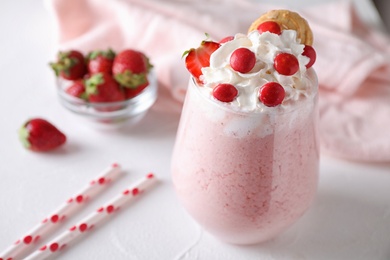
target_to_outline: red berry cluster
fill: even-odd
[[[299,67],[298,61],[297,61],[295,56],[291,55],[284,55],[287,53],[280,53],[275,59],[275,68],[280,74],[285,75],[293,75],[298,71]],[[278,23],[273,21],[267,21],[260,24],[257,29],[261,33],[268,32],[273,33],[279,35],[282,33],[282,29]],[[309,58],[308,64],[306,64],[306,68],[310,68],[314,63],[316,59],[316,53],[313,47],[308,45],[305,45],[302,55]],[[278,58],[279,55],[283,55],[281,56]]]
[[[276,82],[268,82],[261,87],[258,94],[259,101],[269,107],[277,106],[283,102],[285,95],[285,91],[282,85]],[[242,73],[248,73],[254,68],[256,61],[255,54],[248,49],[244,48],[239,48],[233,52],[230,58],[230,65],[233,70]],[[280,74],[286,76],[293,76],[299,69],[299,63],[297,58],[293,54],[281,52],[277,54],[274,60],[274,69]],[[223,102],[231,102],[238,94],[237,88],[230,84],[219,84],[214,88],[213,95],[215,98]],[[268,32],[280,35],[282,30],[278,23],[272,21],[268,21],[259,25],[257,29],[260,33]],[[308,57],[310,61],[306,64],[306,68],[310,68],[314,63],[316,59],[316,53],[313,47],[305,45],[302,55]],[[218,43],[222,44],[235,39],[231,35],[223,39]]]
[[[259,91],[259,99],[264,105],[272,107],[278,105],[282,103],[285,96],[285,90],[279,83],[275,82],[269,82],[262,86]],[[297,58],[293,54],[287,53],[281,53],[277,54],[274,60],[274,67],[277,72],[282,75],[287,76],[291,76],[295,74],[299,69],[299,63]],[[258,26],[257,30],[261,33],[268,32],[280,35],[282,30],[279,24],[273,21],[266,21]],[[313,47],[305,45],[302,55],[308,57],[309,61],[306,65],[307,69],[311,67],[314,63],[316,59],[316,53]]]
[[[104,51],[100,50],[96,50],[91,52],[86,55],[77,50],[72,50],[64,52],[59,52],[56,62],[50,63],[50,65],[58,76],[73,83],[66,89],[67,93],[78,98],[94,103],[123,101],[134,97],[141,93],[149,84],[148,73],[152,67],[147,56],[142,52],[131,49],[127,49],[122,51],[117,54],[113,50],[109,49]]]
[[[203,41],[199,47],[195,49],[191,49],[185,53],[186,57],[186,66],[188,70],[197,81],[198,83],[202,84],[201,76],[202,74],[201,68],[210,66],[210,57],[212,53],[218,49],[221,45],[234,39],[234,36],[227,36],[218,42],[208,41]],[[238,48],[230,55],[230,65],[233,70],[242,73],[250,73],[256,65],[256,55],[250,50],[246,48]],[[260,87],[258,98],[260,102],[267,106],[272,107],[279,105],[283,102],[285,95],[285,90],[278,82],[269,82]],[[299,68],[299,63],[297,57],[290,53],[281,52],[275,56],[273,65],[275,70],[280,74],[286,76],[291,76],[298,72]],[[214,87],[212,94],[214,98],[222,102],[231,102],[238,96],[238,90],[234,85],[226,83],[221,83]],[[259,25],[257,29],[259,33],[269,32],[278,35],[282,35],[282,29],[279,24],[273,21],[267,21]],[[302,55],[308,57],[309,61],[306,65],[307,70],[313,65],[316,59],[316,53],[313,47],[305,45]]]

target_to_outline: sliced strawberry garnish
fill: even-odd
[[[307,45],[305,45],[304,50],[302,54],[304,56],[308,57],[310,59],[308,63],[307,65],[306,63],[306,68],[308,68],[312,67],[316,60],[316,53],[315,49],[311,46]]]
[[[221,44],[234,40],[234,36],[227,36],[225,37],[218,42]]]
[[[210,63],[210,57],[212,53],[220,47],[220,44],[216,42],[210,41],[202,41],[201,45],[197,48],[193,48],[187,51],[183,54],[183,56],[187,55],[185,61],[187,69],[192,75],[194,77],[199,81],[202,74],[201,68],[205,67],[209,67]]]

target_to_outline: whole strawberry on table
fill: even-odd
[[[117,102],[127,100],[135,97],[140,94],[143,90],[149,86],[149,73],[152,67],[148,57],[142,52],[132,49],[126,49],[117,53],[110,49],[104,50],[94,50],[85,55],[78,50],[60,51],[57,56],[57,61],[49,63],[57,77],[71,82],[66,88],[65,92],[70,95],[92,103],[98,103]]]
[[[37,152],[45,152],[53,150],[62,145],[66,142],[66,135],[62,132],[55,126],[47,120],[40,118],[32,118],[27,121],[23,124],[19,130],[19,138],[22,143],[26,149]]]

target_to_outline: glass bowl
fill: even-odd
[[[58,77],[56,80],[57,90],[61,104],[68,110],[80,118],[84,118],[88,122],[99,128],[115,128],[127,125],[133,125],[139,122],[145,115],[150,108],[155,102],[157,98],[157,80],[155,75],[152,70],[148,75],[149,85],[143,91],[133,98],[118,102],[92,103],[68,94],[65,90],[72,84],[72,82]]]

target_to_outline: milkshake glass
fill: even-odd
[[[319,164],[319,146],[317,128],[318,107],[317,109],[318,87],[315,71],[311,68],[304,71],[300,80],[294,79],[292,84],[303,85],[304,91],[297,90],[300,94],[288,94],[283,103],[275,108],[257,104],[254,109],[245,110],[238,109],[233,105],[219,102],[207,95],[206,87],[198,84],[194,79],[190,82],[183,108],[172,158],[172,177],[174,186],[179,199],[186,210],[206,231],[223,241],[235,244],[251,244],[263,242],[272,238],[283,232],[300,218],[309,207],[315,196],[318,182]],[[245,89],[241,87],[240,92],[245,93]],[[254,87],[255,93],[259,87]],[[208,71],[204,71],[206,78]]]

